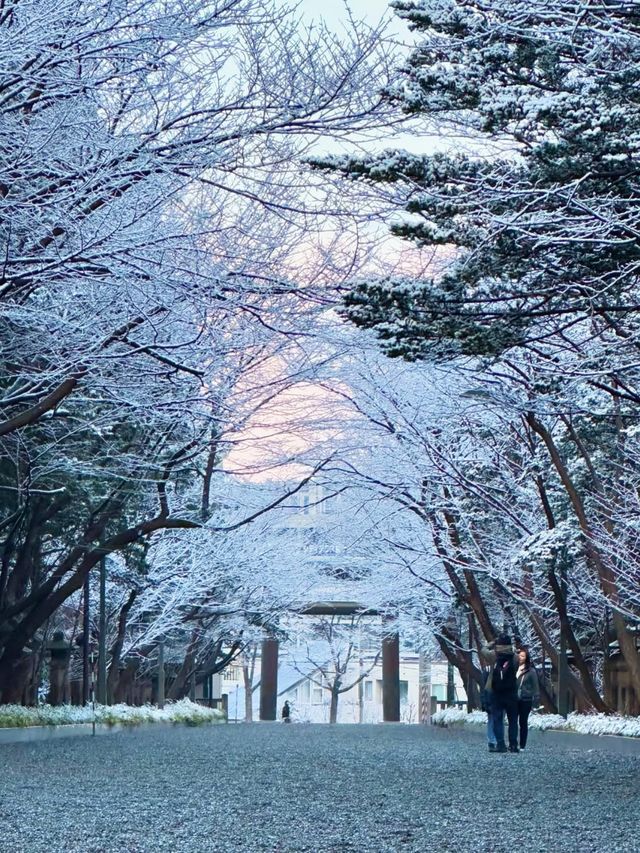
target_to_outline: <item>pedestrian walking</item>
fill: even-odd
[[[519,737],[519,747],[521,751],[526,748],[528,733],[528,719],[533,707],[538,705],[540,697],[539,692],[539,684],[537,674],[531,662],[530,653],[526,647],[522,647],[517,651],[518,667],[516,675],[518,690],[518,715]]]
[[[518,661],[515,655],[510,636],[506,634],[502,634],[495,640],[483,647],[482,652],[489,661],[494,663],[491,673],[491,702],[494,734],[496,738],[496,752],[519,752],[518,743],[518,688],[516,676]],[[505,742],[504,723],[504,716],[506,712],[508,723],[508,750]]]
[[[282,719],[284,723],[291,723],[291,711],[290,704],[288,700],[286,700],[282,708],[281,715]]]

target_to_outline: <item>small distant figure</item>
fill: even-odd
[[[284,723],[291,723],[291,708],[288,699],[284,704],[282,708],[281,716]]]

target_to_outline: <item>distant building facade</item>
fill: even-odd
[[[328,723],[331,699],[327,684],[312,666],[303,675],[284,654],[278,673],[278,714],[285,701],[289,701],[292,709],[292,719],[297,722]],[[378,660],[361,681],[339,696],[337,722],[351,724],[366,723],[373,724],[382,722],[382,664]],[[422,722],[419,656],[412,653],[400,654],[400,715],[402,723],[415,724]],[[237,661],[222,673],[221,692],[226,695],[229,720],[242,723],[245,719],[245,690],[241,661]],[[432,661],[429,666],[430,676],[427,693],[441,703],[446,702],[448,671],[446,662]],[[259,700],[260,660],[259,655],[256,661],[252,697],[253,720],[259,720]],[[348,686],[358,679],[360,672],[360,662],[356,661],[343,676],[343,683]],[[467,698],[457,669],[454,673],[455,700],[462,703]],[[364,670],[368,670],[374,661],[370,656],[363,659]]]

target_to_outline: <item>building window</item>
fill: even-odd
[[[620,687],[620,699],[619,706],[617,710],[620,712],[626,711],[627,693],[627,687]]]
[[[442,702],[446,701],[446,697],[447,689],[446,685],[440,684],[436,684],[432,683],[431,690],[431,695],[435,697],[437,701]]]
[[[317,705],[322,704],[322,698],[323,700],[322,693],[323,693],[322,688],[318,687],[314,687],[312,691],[312,704]]]
[[[373,701],[373,681],[365,681],[364,686],[364,697],[365,701]]]
[[[242,681],[242,668],[239,666],[232,665],[223,670],[223,681]]]
[[[310,502],[310,498],[309,495],[303,495],[302,498],[302,505],[304,515],[309,513]]]
[[[408,688],[409,686],[408,681],[400,680],[399,685],[399,689],[400,703],[405,705],[408,701]]]

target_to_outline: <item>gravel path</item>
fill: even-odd
[[[80,737],[29,744],[0,744],[0,852],[5,853],[228,853],[262,851],[342,853],[403,851],[473,853],[598,853],[640,851],[640,756],[562,745],[534,732],[527,753],[490,755],[480,734],[409,726],[326,726],[258,724],[185,728],[150,728],[95,738]]]

